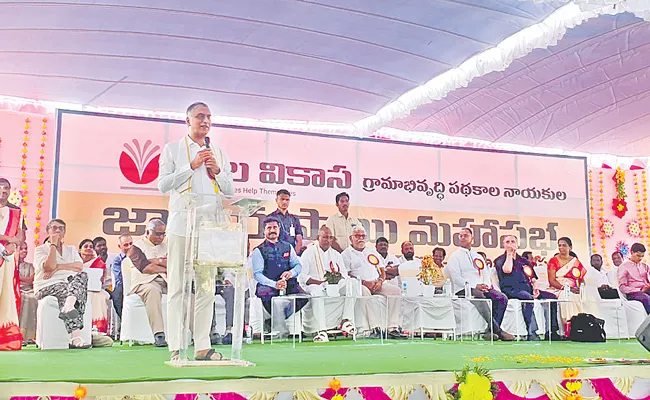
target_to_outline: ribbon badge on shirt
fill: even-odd
[[[577,280],[580,278],[581,274],[580,269],[576,267],[575,267],[571,269],[571,274],[574,279]]]
[[[477,269],[479,273],[480,276],[482,272],[482,271],[485,267],[485,262],[480,258],[475,258],[474,261],[474,265]]]
[[[529,280],[532,280],[533,276],[533,269],[529,266],[525,266],[523,269],[524,274],[528,277]]]
[[[373,254],[369,254],[367,258],[367,261],[375,267],[378,268],[379,263],[380,263],[378,258]]]

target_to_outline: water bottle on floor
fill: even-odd
[[[403,282],[402,285],[402,294],[403,296],[407,296],[407,282]]]
[[[246,324],[245,331],[246,335],[245,342],[247,344],[252,344],[253,342],[253,334],[252,327],[248,324],[247,326]]]

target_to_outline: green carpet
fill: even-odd
[[[513,343],[495,342],[493,346],[485,342],[392,341],[382,346],[375,340],[360,340],[355,344],[348,340],[321,344],[303,343],[293,349],[290,343],[256,344],[244,346],[244,358],[257,364],[253,367],[175,368],[164,364],[169,355],[168,350],[144,346],[118,346],[86,350],[39,351],[32,346],[17,352],[0,352],[0,381],[25,382],[64,381],[82,383],[116,383],[140,381],[160,381],[180,379],[203,379],[207,380],[301,376],[337,376],[363,374],[424,372],[458,370],[468,363],[478,362],[491,369],[532,368],[545,368],[587,365],[583,359],[596,357],[613,358],[648,358],[649,354],[637,341],[613,341],[595,344],[565,342],[549,344],[545,342],[531,343],[527,342]],[[222,350],[230,350],[223,345]]]

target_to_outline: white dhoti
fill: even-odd
[[[339,293],[340,297],[327,297],[326,289],[325,285],[306,285],[305,291],[315,298],[310,300],[307,306],[314,317],[315,321],[315,331],[320,332],[339,325],[342,320],[354,321],[354,314],[356,299],[354,298],[360,296],[359,289],[360,283],[355,279],[354,278],[343,279],[336,285]],[[329,312],[326,314],[326,304]]]
[[[363,309],[362,311],[366,318],[367,327],[371,329],[376,328],[389,328],[390,330],[398,328],[400,324],[401,300],[401,290],[388,282],[384,282],[380,291],[375,293],[374,297],[366,286],[362,286],[362,293],[364,297],[368,295],[368,299],[361,299]],[[378,295],[386,298],[384,299],[376,299]],[[386,321],[383,320],[388,312]]]
[[[183,304],[183,276],[186,262],[191,269],[190,260],[186,260],[185,256],[187,240],[184,236],[168,235],[168,254],[167,267],[168,287],[167,314],[169,330],[167,337],[170,352],[180,350],[181,342],[182,317],[187,306]],[[200,271],[195,274],[195,298],[193,311],[194,323],[192,328],[195,351],[211,349],[210,334],[215,298],[215,275],[204,271]]]

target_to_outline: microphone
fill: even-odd
[[[204,140],[205,140],[205,145],[206,149],[210,150],[210,137],[206,136]]]

